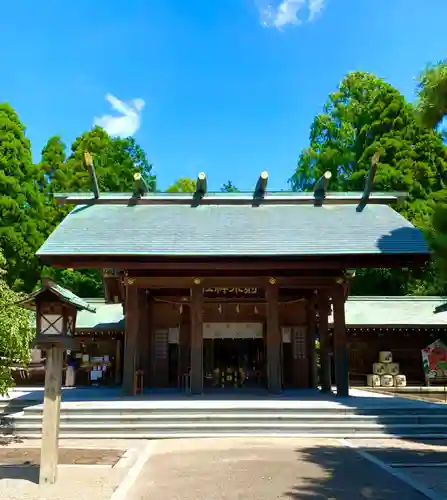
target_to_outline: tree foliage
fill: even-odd
[[[229,181],[223,184],[221,188],[221,192],[234,193],[239,193],[240,191],[232,182],[230,179]]]
[[[34,329],[31,328],[31,322],[32,316],[28,311],[15,305],[23,296],[13,291],[8,285],[5,279],[6,275],[6,261],[0,251],[0,394],[4,395],[11,386],[13,382],[11,374],[11,368],[14,364],[27,365],[29,361],[29,347],[34,335]]]
[[[101,192],[129,192],[133,190],[134,181],[133,174],[138,171],[142,174],[150,190],[155,190],[155,177],[152,173],[152,165],[148,162],[146,154],[133,138],[111,138],[102,128],[96,127],[77,138],[72,145],[70,156],[65,160],[65,149],[59,138],[52,138],[42,152],[42,160],[41,164],[47,176],[48,184],[48,191],[51,195],[58,192],[83,192],[91,190],[91,180],[84,163],[84,153],[88,152],[92,154],[99,187]],[[72,270],[45,268],[43,273],[83,297],[99,297],[103,295],[103,285],[101,271],[96,269]],[[54,207],[55,227],[73,207]]]
[[[418,77],[418,99],[417,110],[424,125],[430,128],[436,128],[447,114],[447,60],[433,65],[429,65]]]
[[[100,190],[104,192],[127,192],[132,191],[134,182],[133,175],[136,171],[141,172],[151,191],[155,190],[155,178],[152,174],[152,165],[148,162],[145,152],[136,142],[134,138],[111,138],[101,127],[96,127],[77,138],[72,145],[70,156],[62,166],[60,177],[55,176],[50,179],[50,192],[78,192],[91,190],[91,182],[89,173],[84,164],[84,152],[92,153],[97,178]]]
[[[25,136],[25,129],[15,111],[7,104],[0,104],[0,246],[3,250],[7,265],[7,274],[6,279],[8,284],[19,290],[26,290],[33,286],[39,277],[40,271],[35,254],[36,249],[42,244],[49,231],[47,207],[45,197],[45,179],[41,170],[32,163],[29,140]]]
[[[395,88],[372,74],[358,72],[348,74],[336,91],[330,95],[322,114],[317,115],[311,127],[310,146],[302,152],[295,172],[290,180],[293,190],[310,190],[316,180],[327,170],[332,173],[329,190],[334,191],[362,190],[374,154],[380,152],[380,158],[374,183],[375,191],[404,191],[409,193],[407,200],[394,207],[414,224],[428,233],[432,230],[431,217],[436,203],[446,198],[444,181],[447,171],[447,151],[440,134],[421,125],[414,109]],[[391,294],[412,293],[411,286],[413,276],[407,272],[384,270],[361,270],[356,279],[356,293],[381,293],[385,290]],[[428,288],[433,289],[433,281]]]
[[[171,193],[191,193],[195,192],[196,188],[196,180],[192,180],[189,178],[179,178],[175,183],[168,187],[167,191]]]

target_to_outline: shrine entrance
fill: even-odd
[[[265,352],[265,345],[263,335],[263,323],[206,323],[204,327],[204,388],[252,388],[264,386],[266,377]]]

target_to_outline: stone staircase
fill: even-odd
[[[60,438],[170,438],[242,436],[278,437],[320,437],[343,438],[356,437],[381,438],[386,437],[447,438],[447,406],[435,405],[382,408],[361,408],[312,405],[305,407],[298,405],[254,405],[240,400],[228,405],[195,405],[193,401],[183,405],[160,404],[156,405],[137,405],[133,402],[121,401],[115,404],[84,404],[62,403],[61,410]],[[17,411],[2,415],[2,434],[27,438],[40,436],[43,409],[41,405],[17,407]]]

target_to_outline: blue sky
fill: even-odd
[[[271,0],[270,5],[262,0],[83,0],[68,2],[59,0],[20,0],[3,3],[0,21],[0,56],[1,60],[0,99],[8,101],[19,113],[32,142],[35,159],[49,137],[58,133],[69,146],[74,138],[97,122],[109,126],[114,133],[133,132],[154,165],[160,187],[164,188],[181,176],[192,177],[205,170],[213,190],[230,178],[240,189],[252,189],[261,170],[269,170],[269,188],[282,189],[293,172],[300,150],[308,144],[309,125],[327,98],[348,71],[363,70],[376,73],[398,88],[410,99],[414,98],[414,78],[426,63],[447,58],[446,0]],[[121,117],[121,111],[127,113],[121,121],[110,120],[110,116]],[[110,94],[116,110],[106,98]]]

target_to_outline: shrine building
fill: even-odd
[[[238,371],[230,383],[235,387],[264,387],[275,394],[286,388],[314,388],[319,380],[323,390],[331,390],[331,352],[338,395],[347,395],[349,388],[349,358],[345,306],[349,291],[349,282],[354,268],[407,268],[424,264],[429,256],[429,250],[421,232],[389,206],[406,198],[404,193],[371,193],[372,177],[366,183],[364,193],[332,193],[327,190],[329,174],[318,181],[312,193],[267,192],[267,173],[262,173],[252,193],[212,193],[207,191],[205,174],[199,176],[195,193],[148,193],[139,173],[135,175],[134,193],[101,193],[93,177],[93,193],[56,194],[59,203],[75,207],[36,253],[42,262],[51,266],[75,269],[96,268],[103,270],[107,303],[122,304],[121,319],[124,333],[120,340],[122,347],[114,356],[117,366],[115,377],[122,385],[124,394],[134,394],[136,371],[142,374],[144,386],[149,388],[188,387],[193,394],[228,386],[229,379],[222,374]],[[315,345],[317,338],[320,342],[319,374]]]

